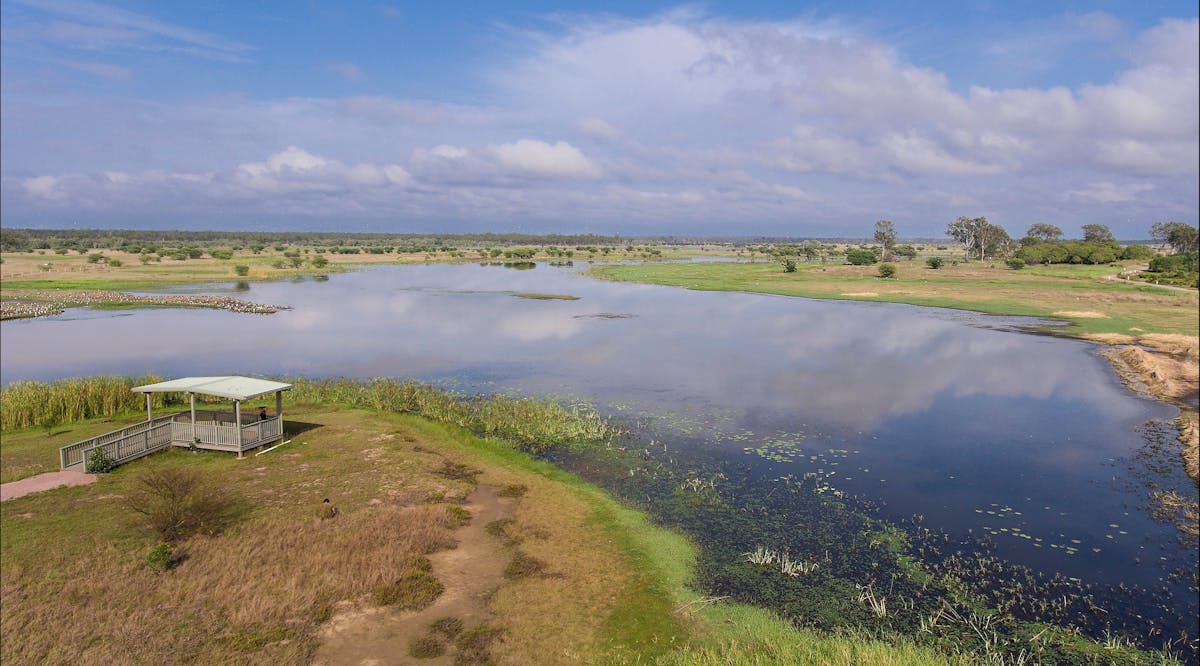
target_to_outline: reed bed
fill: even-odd
[[[464,428],[480,436],[502,439],[532,453],[542,453],[555,446],[571,443],[594,443],[615,437],[620,431],[588,404],[566,404],[553,400],[498,395],[482,396],[465,396],[425,384],[391,379],[365,381],[338,378],[321,380],[305,379],[293,380],[295,387],[288,397],[289,401],[299,403],[333,404],[415,415]]]
[[[588,404],[564,404],[555,400],[505,396],[466,396],[428,385],[393,379],[362,381],[342,378],[326,379],[293,379],[294,390],[284,394],[289,404],[328,404],[415,415],[464,428],[480,436],[501,439],[531,453],[542,453],[555,446],[570,443],[591,443],[613,438],[619,431]],[[62,423],[138,410],[144,408],[144,396],[131,391],[132,387],[162,381],[158,376],[147,375],[139,378],[106,376],[68,379],[53,382],[21,381],[0,390],[0,427],[6,430],[50,423]],[[155,408],[185,403],[177,394],[152,394]]]
[[[145,397],[130,390],[136,386],[163,381],[160,377],[149,374],[141,377],[124,377],[102,376],[66,379],[53,382],[19,381],[0,389],[0,428],[7,430],[57,422],[68,422],[144,409]],[[153,394],[154,407],[162,407],[174,404],[172,395]]]

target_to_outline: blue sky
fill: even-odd
[[[893,2],[717,2],[698,4],[623,2],[93,2],[89,0],[0,0],[0,220],[5,226],[569,232],[573,233],[867,236],[876,219],[893,219],[902,235],[937,235],[958,215],[985,215],[1018,236],[1033,222],[1054,222],[1074,236],[1082,224],[1101,221],[1125,238],[1145,237],[1150,224],[1171,219],[1196,224],[1198,213],[1198,27],[1195,2],[938,2],[905,7]]]

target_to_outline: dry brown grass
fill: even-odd
[[[186,558],[170,572],[157,574],[140,560],[109,546],[100,546],[99,557],[78,561],[53,576],[8,575],[4,577],[4,660],[8,663],[110,663],[117,661],[168,663],[183,659],[211,663],[251,662],[290,663],[305,661],[315,645],[311,637],[336,601],[367,594],[376,586],[396,580],[423,555],[450,544],[450,522],[443,508],[382,506],[345,515],[334,521],[303,520],[281,513],[255,520],[219,537],[194,537],[181,548]],[[11,603],[24,598],[32,603]]]
[[[322,628],[340,602],[371,603],[372,592],[417,569],[426,553],[450,546],[461,520],[442,504],[420,504],[422,497],[463,498],[474,485],[471,479],[451,479],[439,474],[447,457],[475,471],[478,483],[525,489],[506,532],[522,540],[522,551],[548,565],[554,576],[528,576],[506,583],[492,598],[493,626],[504,636],[485,647],[494,659],[511,663],[580,663],[610,648],[604,636],[607,618],[636,591],[637,566],[597,523],[595,499],[577,487],[562,483],[548,465],[533,471],[502,461],[513,453],[484,454],[464,433],[411,417],[373,414],[357,410],[293,411],[293,418],[321,426],[293,437],[294,443],[259,458],[236,461],[234,457],[178,451],[152,456],[103,477],[93,486],[44,493],[0,504],[0,596],[4,600],[0,628],[0,660],[4,663],[304,663],[312,658]],[[194,535],[177,545],[184,559],[170,571],[156,572],[145,560],[155,540],[124,505],[141,468],[192,464],[227,487],[236,487],[249,507],[237,524],[215,536]],[[335,518],[322,521],[315,510],[327,496],[339,510]],[[504,540],[496,538],[496,559],[512,557]]]

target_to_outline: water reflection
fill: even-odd
[[[1042,540],[1072,538],[1104,549],[1075,556],[1035,549],[1033,539],[1001,542],[1000,553],[1037,566],[1101,577],[1122,576],[1146,540],[1171,539],[1170,528],[1155,525],[1144,508],[1127,506],[1130,497],[1096,481],[1117,477],[1109,461],[1128,457],[1136,446],[1135,427],[1149,418],[1170,418],[1173,410],[1130,396],[1087,344],[1011,332],[1007,319],[897,305],[816,301],[734,293],[710,293],[591,280],[561,266],[519,271],[475,265],[382,267],[328,277],[319,289],[305,283],[255,283],[252,300],[294,307],[271,316],[195,310],[145,310],[128,317],[99,312],[4,323],[0,344],[4,381],[101,374],[380,376],[449,380],[468,390],[514,390],[588,397],[605,406],[635,405],[637,410],[696,415],[698,425],[679,441],[760,467],[763,476],[807,472],[828,449],[854,451],[838,461],[837,487],[880,500],[898,517],[922,513],[947,530],[979,529],[993,501],[1020,512],[1023,531]],[[804,455],[789,463],[763,462],[742,449],[770,437],[793,440]],[[574,301],[514,298],[518,291],[578,296]],[[1111,522],[1128,525],[1128,535],[1106,539]]]

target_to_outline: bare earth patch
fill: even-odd
[[[445,588],[433,604],[420,611],[399,611],[362,603],[344,602],[319,633],[321,644],[314,658],[313,664],[371,664],[408,663],[410,645],[430,634],[430,624],[443,618],[458,618],[468,630],[493,620],[488,604],[493,593],[505,582],[503,571],[509,560],[508,553],[498,547],[497,539],[486,532],[485,525],[511,516],[518,499],[497,496],[497,488],[480,484],[471,494],[463,506],[471,515],[470,523],[454,532],[458,547],[429,555],[433,573]],[[434,665],[455,663],[454,647],[450,647],[445,654],[418,662]]]
[[[1101,319],[1106,319],[1110,317],[1104,313],[1093,311],[1057,311],[1052,314],[1056,316],[1078,318]]]
[[[8,483],[0,484],[0,501],[5,501],[32,493],[39,492],[59,487],[87,485],[96,481],[96,475],[73,471],[61,471],[59,472],[50,472]]]
[[[841,293],[840,296],[851,297],[875,297],[879,295],[877,292],[864,291],[866,292],[849,292]]]

